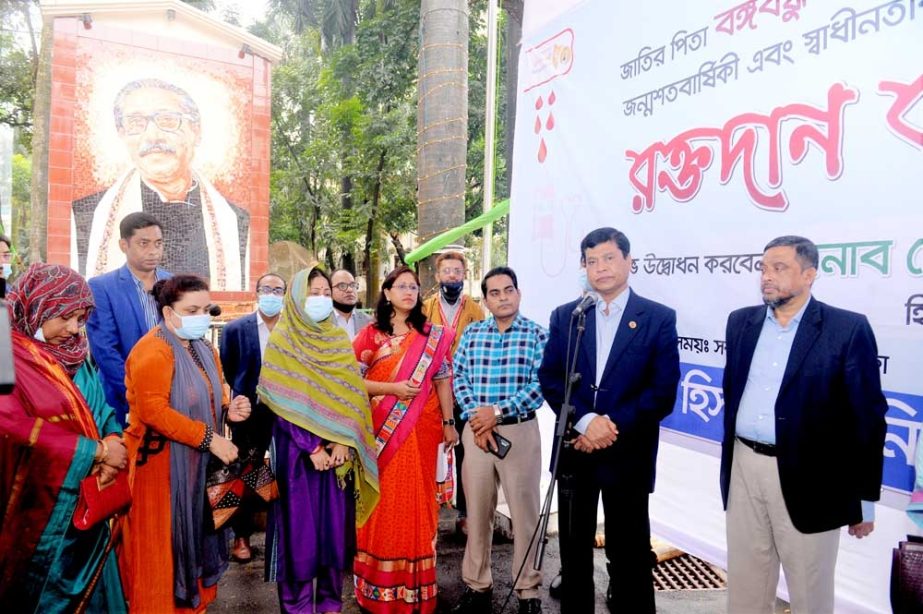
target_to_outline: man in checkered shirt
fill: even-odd
[[[485,304],[493,317],[469,325],[464,331],[453,359],[455,397],[467,422],[461,438],[469,450],[461,473],[467,499],[468,537],[462,568],[462,576],[467,588],[453,612],[479,614],[491,611],[492,583],[490,558],[493,530],[493,516],[497,502],[497,482],[502,485],[511,514],[514,534],[513,576],[517,573],[525,559],[533,555],[534,547],[528,552],[530,539],[538,524],[540,505],[541,442],[536,413],[543,403],[538,373],[547,339],[547,330],[518,313],[521,297],[515,272],[507,267],[496,267],[487,273],[481,285]],[[527,564],[515,586],[521,614],[541,613],[539,590],[542,574]],[[498,449],[493,433],[499,433],[512,443],[508,453],[502,460],[488,451]]]

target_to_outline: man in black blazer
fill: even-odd
[[[649,494],[653,492],[660,423],[673,409],[680,375],[675,311],[663,305],[641,297],[628,288],[631,265],[629,238],[613,228],[600,228],[589,233],[581,242],[581,262],[586,269],[588,281],[598,300],[586,313],[586,330],[579,347],[575,347],[577,317],[572,315],[580,300],[560,306],[551,315],[549,338],[539,375],[544,398],[557,413],[564,400],[567,359],[576,352],[579,379],[570,398],[575,409],[569,445],[564,448],[560,461],[559,512],[562,565],[562,612],[580,614],[594,612],[593,552],[600,492],[604,506],[606,550],[610,580],[606,598],[610,610],[638,613],[654,612],[652,565],[656,559],[650,547]]]
[[[257,402],[256,388],[259,382],[262,360],[270,333],[278,320],[283,304],[286,283],[278,274],[268,273],[259,278],[256,285],[257,301],[257,311],[227,323],[221,336],[219,353],[225,377],[232,390],[232,396],[242,394],[248,398],[253,409],[249,418],[242,422],[231,424],[233,441],[240,451],[241,459],[251,456],[262,459],[269,445],[272,427],[272,412],[264,405]],[[261,503],[251,496],[244,499],[231,522],[236,537],[231,554],[237,561],[246,562],[252,558],[249,539],[254,530],[253,517]]]
[[[725,408],[721,468],[721,488],[727,516],[729,612],[773,612],[780,562],[784,569],[793,613],[823,614],[834,610],[834,573],[841,526],[849,526],[849,534],[861,539],[874,529],[874,505],[881,487],[887,404],[881,389],[875,338],[866,316],[825,305],[810,295],[817,272],[818,250],[810,240],[795,235],[773,239],[764,250],[761,278],[763,305],[739,309],[729,315],[726,334],[727,361],[723,379]]]

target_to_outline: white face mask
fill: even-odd
[[[203,338],[208,331],[211,324],[211,316],[207,314],[181,316],[174,311],[174,313],[180,320],[182,324],[178,327],[174,327],[175,334],[182,339],[187,340],[194,340]]]
[[[39,342],[47,343],[45,336],[41,327],[39,327],[35,332],[33,336],[36,340],[41,341]]]
[[[305,311],[311,320],[318,323],[329,317],[333,309],[333,305],[332,298],[328,296],[308,296],[305,302]]]
[[[12,267],[11,263],[3,263],[0,266],[0,277],[7,279],[12,276]]]

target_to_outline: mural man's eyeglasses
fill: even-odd
[[[143,133],[147,128],[150,121],[153,120],[158,129],[168,132],[178,132],[182,126],[183,117],[194,122],[196,118],[190,115],[178,112],[163,111],[148,115],[138,114],[127,115],[123,120],[123,128],[126,133],[130,135],[137,135]]]
[[[261,295],[268,295],[270,294],[281,297],[285,295],[285,288],[274,288],[266,286],[261,286],[257,288],[257,293]]]
[[[359,284],[355,282],[350,283],[342,282],[334,285],[333,287],[341,291],[345,292],[351,289],[354,290],[359,290]]]

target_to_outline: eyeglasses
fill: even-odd
[[[345,282],[341,282],[334,285],[333,287],[341,291],[345,292],[351,289],[354,290],[359,290],[359,284],[355,282],[349,283]]]
[[[441,275],[447,275],[452,274],[459,275],[459,276],[464,274],[464,269],[456,267],[457,268],[442,268],[438,270]]]
[[[406,292],[415,293],[419,291],[419,286],[416,284],[405,284],[397,284],[392,287],[392,289],[401,290],[399,291]]]
[[[271,294],[279,297],[284,296],[285,292],[285,288],[276,288],[265,286],[261,286],[257,288],[257,293],[263,295],[267,295]]]
[[[153,120],[158,129],[168,132],[177,132],[182,127],[183,117],[194,122],[198,119],[190,115],[178,112],[161,111],[149,115],[137,114],[128,115],[123,120],[122,125],[125,132],[130,135],[137,135],[143,133],[147,128],[150,121]]]

